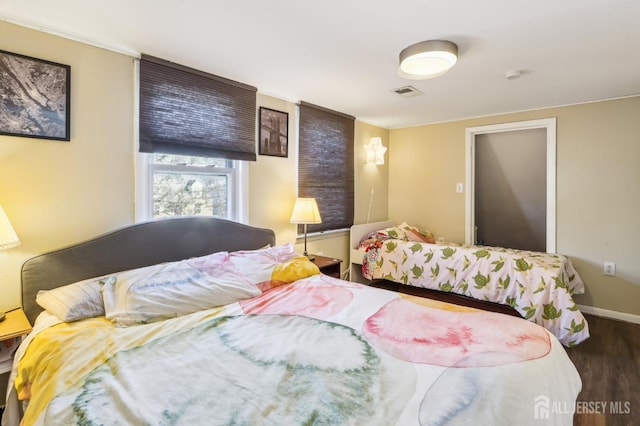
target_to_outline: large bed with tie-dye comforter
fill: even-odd
[[[47,306],[38,316],[33,330],[16,353],[9,396],[25,402],[24,425],[118,424],[123,425],[289,425],[308,424],[325,425],[572,424],[572,412],[553,407],[573,407],[582,384],[578,374],[559,341],[545,329],[523,319],[402,294],[325,276],[306,258],[295,253],[291,244],[250,250],[224,251],[118,272],[109,273],[41,292],[37,302]],[[18,418],[9,401],[5,424],[17,424]],[[82,296],[69,297],[69,290],[83,289]]]
[[[367,233],[359,238],[355,256],[361,256],[363,277],[371,280],[381,279],[417,287],[455,293],[473,298],[511,306],[524,318],[541,325],[549,330],[566,346],[572,346],[589,338],[588,324],[571,296],[584,293],[584,284],[568,257],[563,255],[485,246],[465,246],[449,243],[437,243],[431,234],[405,223]],[[358,233],[358,226],[353,226],[352,232]]]

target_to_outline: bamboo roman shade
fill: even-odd
[[[321,224],[308,225],[308,232],[317,232],[348,228],[353,225],[354,203],[354,117],[304,102],[299,102],[299,158],[298,197],[316,197],[322,220]],[[298,233],[302,233],[302,226],[299,225]]]
[[[255,136],[256,118],[256,88],[248,85],[230,80],[143,54],[140,63],[139,123],[140,152],[159,152],[173,154],[213,157],[241,160],[256,160]]]

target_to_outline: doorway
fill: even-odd
[[[468,128],[466,132],[466,215],[465,243],[470,244],[479,244],[545,252],[555,252],[555,221],[556,119],[547,119]]]

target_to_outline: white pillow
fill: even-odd
[[[249,279],[255,284],[271,281],[273,272],[276,265],[288,262],[294,258],[301,256],[295,252],[293,243],[287,243],[282,245],[264,249],[241,251],[231,252],[229,255],[230,262]]]
[[[107,319],[121,325],[141,324],[188,314],[193,312],[227,304],[240,300],[260,295],[261,291],[240,274],[228,261],[228,253],[222,252],[208,256],[211,263],[216,264],[215,273],[209,274],[190,265],[188,260],[151,266],[116,274],[116,280],[105,284],[103,288],[103,299]]]
[[[62,321],[69,322],[105,315],[105,312],[101,290],[105,282],[110,281],[115,281],[115,277],[108,277],[93,278],[60,287],[50,290],[42,290],[37,293],[36,300],[37,304],[54,315]]]

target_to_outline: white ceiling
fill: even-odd
[[[108,0],[0,0],[0,19],[132,54],[145,53],[255,86],[259,92],[292,101],[302,100],[353,115],[360,120],[383,127],[395,128],[635,95],[640,94],[640,0],[320,0]],[[405,46],[429,39],[448,39],[459,45],[459,61],[446,75],[430,80],[408,81],[397,76],[398,54]],[[425,94],[405,99],[391,90],[411,84]],[[504,74],[511,69],[523,72],[520,79],[507,80]]]

